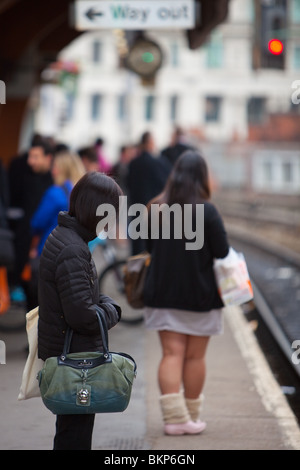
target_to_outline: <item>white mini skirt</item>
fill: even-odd
[[[145,327],[150,330],[164,331],[162,330],[170,331],[197,336],[209,336],[222,334],[224,330],[223,317],[223,309],[215,309],[208,312],[198,312],[183,310],[160,308],[145,307],[144,312]]]

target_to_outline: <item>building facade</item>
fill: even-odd
[[[35,129],[40,132],[53,135],[75,148],[91,144],[98,136],[104,139],[106,153],[111,161],[117,161],[121,145],[137,142],[145,130],[151,130],[155,137],[158,151],[168,144],[174,126],[179,125],[183,127],[192,143],[200,147],[208,158],[211,169],[219,183],[226,186],[248,186],[267,191],[299,191],[299,169],[300,154],[294,142],[299,142],[300,90],[300,0],[231,0],[227,21],[214,30],[206,44],[198,50],[189,50],[184,31],[147,31],[145,35],[159,43],[163,53],[163,65],[157,74],[154,85],[145,85],[138,76],[120,66],[118,50],[118,36],[116,31],[95,31],[84,34],[62,51],[60,59],[63,63],[76,63],[80,71],[75,87],[67,82],[60,87],[48,84],[41,88],[40,106],[36,116]],[[286,115],[291,116],[294,123],[298,122],[294,133],[281,136],[282,155],[277,144],[279,133],[270,124],[270,117],[277,116],[277,120]],[[279,59],[270,57],[264,47],[274,34],[284,43],[284,52]],[[277,156],[274,160],[275,170],[270,170],[274,161],[268,162],[273,149],[277,149]],[[288,169],[289,164],[298,171],[294,181],[294,171]],[[266,33],[266,28],[270,28],[269,37]],[[263,132],[267,127],[269,133]],[[290,180],[291,185],[285,183]]]

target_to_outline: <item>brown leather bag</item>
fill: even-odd
[[[124,283],[125,291],[128,303],[133,308],[139,309],[144,307],[144,303],[143,296],[144,287],[147,271],[151,261],[151,255],[148,253],[143,253],[130,257],[129,257],[124,269]]]

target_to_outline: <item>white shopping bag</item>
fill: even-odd
[[[43,366],[43,361],[38,358],[37,349],[38,351],[38,341],[37,337],[38,319],[39,310],[37,306],[36,308],[32,310],[26,314],[26,328],[28,340],[29,348],[29,354],[24,368],[21,385],[18,397],[18,400],[24,400],[29,399],[35,397],[40,397],[40,392],[37,378],[37,374]]]
[[[241,305],[253,299],[253,288],[252,288],[245,259],[243,253],[238,253],[231,247],[228,254],[225,258],[214,260],[214,266],[213,266],[219,293],[223,301],[224,305],[228,306],[233,305]]]

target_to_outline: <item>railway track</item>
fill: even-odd
[[[273,241],[281,247],[281,252],[285,246],[292,254],[294,258],[295,251],[300,265],[300,195],[291,196],[278,194],[261,195],[241,190],[226,190],[215,194],[213,200],[225,221],[228,226],[238,230],[244,234],[253,234],[260,237],[260,245],[267,246]]]
[[[244,253],[251,278],[253,282],[254,292],[255,304],[288,359],[290,359],[293,366],[300,379],[300,357],[298,361],[292,360],[294,350],[292,346],[295,341],[300,340],[300,259],[299,255],[281,247],[275,245],[270,241],[263,241],[256,238],[229,230],[229,237],[234,248]]]
[[[231,244],[236,250],[244,253],[254,290],[254,300],[252,308],[245,309],[245,314],[249,321],[253,323],[253,328],[262,349],[271,367],[297,418],[300,426],[300,256],[285,248],[275,245],[272,241],[259,239],[229,226],[227,230]]]

